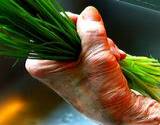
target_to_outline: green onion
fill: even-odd
[[[74,24],[69,18],[66,14],[63,8],[54,0],[1,0],[0,5],[0,56],[8,56],[18,58],[45,59],[61,61],[74,60],[78,59],[79,55],[81,51],[81,41],[79,37]],[[139,57],[128,55],[127,54],[127,58],[121,61],[120,62],[121,67],[128,81],[130,88],[137,91],[146,96],[149,96],[159,101],[160,101],[160,65],[159,61],[153,58],[143,57]]]

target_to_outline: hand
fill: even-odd
[[[109,37],[108,39],[102,19],[100,15],[96,9],[92,7],[88,7],[79,15],[69,13],[69,15],[72,19],[77,25],[77,31],[81,39],[82,43],[82,51],[78,61],[76,62],[61,62],[45,60],[32,60],[28,59],[26,62],[26,68],[32,76],[38,79],[49,86],[65,99],[71,103],[80,111],[91,117],[95,117],[101,119],[99,115],[101,115],[102,110],[100,102],[100,97],[105,89],[101,87],[103,86],[108,87],[107,93],[113,91],[122,86],[117,85],[121,82],[124,83],[122,78],[124,78],[119,66],[118,60],[125,58],[125,53],[117,48],[117,47]],[[109,99],[113,96],[109,94],[111,97],[107,97]],[[124,86],[127,86],[126,82]],[[100,90],[102,93],[100,95]]]
[[[126,55],[123,51],[119,50],[112,40],[108,38],[105,29],[102,19],[100,15],[96,9],[92,7],[88,7],[79,15],[68,13],[68,14],[77,26],[77,31],[81,39],[82,47],[82,51],[79,58],[76,62],[61,62],[45,60],[32,60],[28,59],[26,62],[26,68],[31,75],[35,78],[39,80],[47,85],[55,91],[67,101],[73,105],[81,112],[92,118],[97,120],[105,124],[106,116],[108,114],[118,121],[125,121],[130,122],[135,120],[134,117],[128,118],[133,112],[138,107],[133,106],[136,101],[137,97],[131,93],[126,80],[122,72],[118,63],[119,60],[123,59]],[[132,112],[126,113],[130,110],[134,110]]]

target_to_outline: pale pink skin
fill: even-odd
[[[102,123],[102,124],[107,125],[108,115],[112,117],[117,123],[116,124],[122,123],[129,125],[160,125],[160,104],[154,100],[146,97],[141,96],[137,96],[131,92],[128,86],[127,81],[124,76],[119,66],[118,61],[125,58],[126,54],[122,51],[114,44],[112,40],[107,37],[106,31],[104,26],[103,21],[98,11],[93,7],[88,7],[79,15],[67,13],[77,26],[77,31],[81,39],[82,45],[82,51],[78,61],[74,62],[61,62],[45,60],[32,60],[28,59],[26,62],[26,68],[31,75],[35,78],[39,80],[47,85],[55,91],[67,101],[87,116]]]

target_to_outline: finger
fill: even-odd
[[[74,23],[75,25],[77,22],[77,20],[79,15],[74,13],[68,12],[65,13],[69,16],[69,17]]]
[[[122,60],[126,58],[127,54],[123,51],[119,49],[119,52],[121,56],[120,60]]]
[[[75,25],[77,23],[77,19],[79,15],[71,12],[65,12],[67,15],[73,22]],[[60,14],[65,17],[66,17],[66,16],[62,11]]]
[[[31,59],[27,59],[25,65],[26,70],[30,73],[31,76],[38,79],[43,79],[50,75],[51,74],[55,73],[53,72],[57,72],[64,71],[66,69],[74,67],[76,64],[75,62],[71,62],[69,61],[65,62],[61,62],[49,60],[39,60]]]
[[[112,53],[116,58],[118,60],[120,60],[121,57],[120,56],[119,49],[118,48],[110,38],[107,38],[108,42],[110,46],[110,49]]]
[[[111,52],[113,53],[117,60],[121,60],[125,58],[126,57],[126,53],[118,48],[116,44],[109,38],[107,38],[108,42],[109,43]]]
[[[82,47],[82,48],[84,51],[91,47],[93,47],[98,44],[104,44],[107,49],[109,49],[109,47],[106,37],[107,39],[107,36],[103,21],[101,17],[101,16],[96,8],[92,7],[87,7],[80,15],[78,18],[77,23],[77,31],[81,39]]]
[[[50,66],[53,62],[54,64],[54,61],[42,60],[31,59],[27,59],[25,63],[25,67],[26,69],[32,77],[37,78],[43,78],[44,77],[46,73],[45,73],[47,68],[48,71]]]

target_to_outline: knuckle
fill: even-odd
[[[107,40],[110,46],[114,46],[115,45],[112,39],[108,38],[107,39]]]
[[[106,32],[104,26],[98,23],[94,23],[96,24],[91,24],[93,25],[89,24],[88,26],[85,30],[85,34],[90,37],[95,37],[99,36],[97,37],[102,36],[106,36]]]
[[[106,32],[105,28],[103,24],[98,22],[90,21],[86,22],[88,21],[85,21],[84,24],[81,24],[78,29],[78,32],[81,38],[84,39],[85,38],[86,40],[86,37],[89,38],[95,37],[94,38],[101,36],[105,36],[106,38]]]
[[[109,67],[115,63],[117,63],[117,61],[115,57],[111,52],[110,50],[106,50],[105,48],[98,48],[89,52],[88,53],[86,56],[86,61],[90,64],[88,65],[93,64],[102,65],[106,67],[107,65]]]
[[[97,61],[98,60],[99,63],[101,64],[102,63],[109,67],[109,66],[113,65],[116,61],[116,59],[114,55],[109,51],[103,51],[99,53],[94,57]]]

